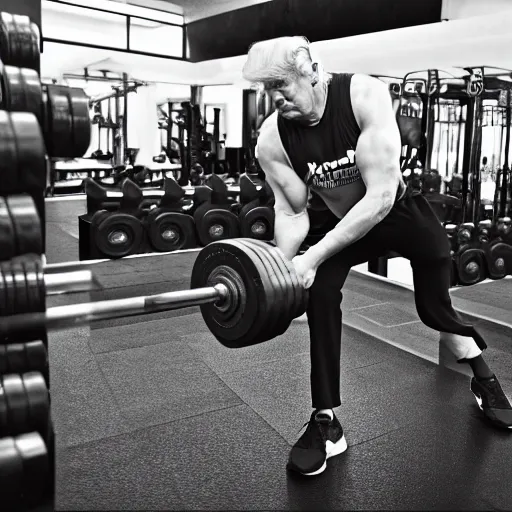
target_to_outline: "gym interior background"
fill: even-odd
[[[470,405],[463,368],[441,351],[435,333],[420,323],[414,308],[411,265],[395,253],[352,270],[345,292],[342,413],[351,450],[321,481],[296,481],[284,472],[287,454],[309,404],[308,329],[298,302],[287,331],[262,345],[231,349],[218,343],[196,307],[188,304],[139,316],[110,314],[83,320],[74,304],[142,297],[189,288],[197,256],[215,241],[243,238],[267,241],[273,238],[273,197],[254,153],[259,127],[273,109],[269,97],[243,80],[241,70],[251,42],[286,35],[305,34],[328,71],[369,73],[388,84],[402,137],[401,167],[406,184],[426,195],[451,239],[453,261],[452,300],[460,313],[478,324],[489,340],[489,358],[511,397],[512,339],[512,189],[510,135],[512,105],[511,4],[508,0],[428,0],[412,4],[404,0],[182,0],[168,1],[51,0],[0,0],[2,81],[0,145],[1,317],[0,372],[5,399],[0,405],[0,483],[8,510],[168,510],[451,509],[510,509],[512,493],[506,484],[512,465],[508,439],[485,429]],[[311,230],[301,250],[319,241],[334,220],[318,197],[310,197]],[[67,315],[56,330],[35,320],[45,315]],[[25,313],[33,315],[33,326],[13,318]]]

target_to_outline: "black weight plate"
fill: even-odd
[[[16,35],[19,51],[19,57],[17,65],[18,67],[23,68],[35,69],[34,67],[32,47],[32,35],[30,23],[30,18],[27,16],[14,14],[13,17],[14,24],[16,28]]]
[[[31,258],[24,258],[19,262],[22,264],[25,274],[26,279],[27,297],[27,312],[35,312],[40,311],[40,293],[38,289],[38,285],[36,269],[36,261]]]
[[[40,63],[41,45],[40,47],[41,37],[39,27],[36,23],[31,23],[30,26],[31,30],[32,42],[32,60],[34,64],[33,69],[39,73],[40,69]]]
[[[26,112],[33,113],[36,117],[40,126],[42,121],[42,92],[40,79],[38,73],[33,69],[20,69],[22,82],[24,83],[25,96],[26,100]]]
[[[228,210],[215,208],[207,211],[202,217],[198,226],[196,221],[197,230],[201,244],[206,245],[213,242],[237,238],[240,236],[240,230],[238,217]]]
[[[512,272],[512,247],[509,245],[502,242],[493,243],[486,251],[486,257],[488,273],[491,279],[501,279]]]
[[[89,99],[84,90],[77,88],[67,88],[67,92],[71,110],[73,129],[72,133],[73,139],[73,144],[70,148],[73,157],[82,157],[87,151],[90,145],[91,135],[91,124],[89,106]]]
[[[7,347],[10,345],[6,345],[0,344],[0,375],[5,375],[3,374],[9,373],[9,362],[7,354]]]
[[[37,283],[38,299],[37,304],[34,309],[34,312],[46,312],[46,288],[44,278],[44,271],[42,261],[39,259],[35,261],[35,268],[37,279]]]
[[[14,279],[16,290],[16,305],[15,314],[30,313],[30,306],[28,296],[26,280],[24,268],[21,261],[15,259],[10,262],[11,269]]]
[[[21,70],[20,68],[11,66],[1,66],[2,93],[2,108],[10,112],[17,111],[23,112],[26,111],[26,106],[25,95],[22,81]]]
[[[5,346],[6,368],[7,371],[1,373],[3,374],[22,373],[29,370],[26,355],[25,345],[22,343],[11,343]]]
[[[0,438],[8,435],[9,429],[9,413],[8,408],[7,399],[3,391],[1,383],[1,375],[0,377]]]
[[[2,508],[6,510],[17,510],[22,500],[23,486],[23,475],[24,471],[22,458],[19,453],[14,439],[11,437],[0,439],[0,469],[2,496]]]
[[[38,431],[44,439],[47,435],[48,421],[50,411],[49,396],[45,381],[41,373],[37,372],[30,372],[23,374],[22,379],[27,398],[29,410],[29,419],[30,431]]]
[[[44,141],[39,122],[34,114],[26,112],[14,112],[10,115],[14,134],[16,139],[17,155],[18,184],[21,192],[30,192],[34,191],[38,194],[44,192],[47,183],[46,174],[46,153]]]
[[[0,15],[0,24],[1,28],[0,31],[2,34],[0,48],[0,60],[6,65],[19,66],[19,54],[20,52],[13,15],[9,13],[3,12]]]
[[[8,293],[7,284],[4,279],[3,272],[0,267],[0,316],[9,316],[10,307],[8,305],[8,299],[9,301]]]
[[[51,157],[66,157],[73,158],[73,126],[70,102],[68,97],[67,88],[63,86],[51,85],[46,85],[47,97],[47,105],[48,127],[49,131],[45,135],[46,147]]]
[[[266,253],[281,281],[282,297],[283,305],[280,318],[281,322],[276,329],[276,336],[284,333],[288,328],[291,322],[294,318],[297,297],[295,287],[290,275],[288,269],[277,252],[276,248],[262,241],[253,239],[242,239],[246,243],[260,248],[261,252]]]
[[[125,213],[114,213],[107,216],[94,231],[94,240],[97,247],[103,254],[110,258],[118,258],[126,256],[133,253],[138,250],[142,241],[144,233],[142,222],[132,215]],[[127,239],[118,243],[113,243],[113,236],[116,232],[121,236]]]
[[[16,251],[17,255],[34,254],[42,254],[42,236],[40,219],[32,197],[24,194],[22,195],[10,196],[6,198],[6,201],[13,225],[16,243]]]
[[[274,214],[273,209],[265,206],[257,206],[247,211],[242,210],[240,214],[241,235],[248,238],[252,238],[260,240],[272,240],[274,235],[273,227],[274,223]],[[264,233],[257,233],[253,231],[253,226],[258,222],[262,223],[266,228]]]
[[[274,338],[282,333],[283,321],[286,317],[286,311],[288,307],[286,290],[282,275],[274,260],[270,257],[265,249],[250,243],[247,239],[239,238],[235,242],[245,246],[247,250],[251,250],[256,256],[260,258],[263,268],[271,282],[273,290],[273,303],[271,307],[270,315],[266,322],[266,328],[265,333],[260,335],[264,341]]]
[[[15,240],[15,236],[11,218],[7,206],[3,197],[0,197],[0,260],[11,260],[15,255],[16,251]]]
[[[17,301],[16,298],[16,285],[14,277],[9,262],[2,262],[0,265],[0,272],[2,273],[4,285],[5,286],[4,291],[5,302],[4,315],[5,316],[13,315],[17,313],[16,308]]]
[[[277,248],[275,248],[276,255],[280,258],[287,268],[292,282],[296,298],[295,302],[296,306],[296,309],[292,316],[295,318],[297,318],[305,313],[306,311],[309,294],[308,290],[303,287],[300,282],[292,261],[288,260],[281,251]]]
[[[23,493],[28,505],[40,504],[43,497],[46,491],[50,475],[50,469],[48,451],[43,439],[36,431],[31,433],[20,435],[15,439],[16,446],[23,462]]]
[[[148,232],[151,245],[158,251],[164,252],[189,248],[193,245],[191,239],[195,237],[195,228],[193,220],[190,216],[183,214],[172,212],[159,212],[148,219]],[[164,234],[169,234],[165,238]]]
[[[13,130],[10,113],[0,109],[0,139],[2,142],[0,145],[0,194],[5,195],[18,193],[20,187],[19,183],[18,162],[18,153],[15,134]]]
[[[8,414],[8,430],[7,435],[15,435],[28,432],[30,431],[28,401],[20,374],[10,374],[1,377],[0,381],[6,398]]]
[[[27,364],[27,371],[34,371],[41,372],[43,375],[47,373],[48,367],[48,355],[47,350],[45,345],[42,341],[38,340],[37,341],[27,342],[23,344],[25,349]]]
[[[249,346],[259,342],[258,336],[269,313],[269,305],[265,287],[262,281],[258,268],[244,249],[234,246],[228,241],[213,243],[201,250],[194,264],[191,279],[191,288],[199,288],[215,285],[218,281],[209,279],[211,274],[227,268],[240,280],[237,284],[241,294],[241,300],[236,306],[236,312],[227,319],[225,314],[213,304],[200,305],[201,312],[204,320],[209,329],[219,342],[229,348],[235,348]]]
[[[477,249],[471,248],[461,253],[458,257],[458,263],[457,268],[459,279],[461,284],[466,286],[475,284],[485,279],[484,263],[483,252]]]

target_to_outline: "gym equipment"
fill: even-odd
[[[45,273],[41,259],[36,255],[25,255],[0,263],[0,317],[22,313],[44,311],[45,307],[46,296],[57,293],[85,291],[92,289],[93,280],[92,271],[85,270],[63,273]]]
[[[49,395],[45,380],[39,372],[29,372],[22,375],[18,374],[8,374],[0,377],[0,438],[33,432],[38,432],[43,439],[47,439],[48,435],[50,408]]]
[[[475,284],[484,280],[487,276],[485,257],[483,250],[479,247],[478,238],[478,234],[474,224],[470,222],[459,225],[456,236],[457,242],[457,249],[454,255],[454,258],[457,268],[458,279],[460,284],[466,286]]]
[[[8,65],[28,68],[34,70],[39,70],[40,58],[39,48],[40,40],[40,36],[39,29],[35,23],[31,23],[29,16],[14,15],[4,12],[0,13],[0,59],[4,64]]]
[[[44,499],[51,481],[50,468],[50,459],[47,447],[41,435],[36,432],[32,432],[14,437],[7,437],[0,440],[0,471],[2,487],[2,505],[5,510],[27,510],[38,504]]]
[[[150,243],[155,250],[165,252],[196,247],[196,241],[195,226],[193,217],[184,213],[188,203],[184,202],[185,192],[175,179],[167,178],[164,185],[164,194],[159,204],[156,208],[150,210],[146,218],[146,227]]]
[[[0,375],[33,372],[39,372],[43,377],[47,386],[49,385],[48,364],[48,357],[47,348],[44,342],[40,340],[21,343],[12,343],[5,345],[0,344]]]
[[[229,200],[228,193],[228,188],[221,178],[216,175],[212,175],[208,180],[208,184],[211,189],[211,195],[209,200],[201,204],[193,213],[199,243],[203,246],[207,245],[212,242],[240,237],[240,228],[239,219],[230,209],[233,202]]]
[[[450,242],[450,254],[452,259],[451,276],[450,285],[453,287],[459,284],[457,265],[454,256],[456,252],[457,248],[457,238],[456,238],[458,226],[456,224],[448,223],[444,225],[444,227],[447,235]]]
[[[253,183],[257,198],[242,206],[238,214],[240,222],[241,237],[252,238],[262,240],[272,240],[274,236],[274,225],[275,215],[273,207],[275,201],[272,189],[265,181],[259,191]]]
[[[0,323],[0,339],[40,339],[33,333],[38,333],[43,329],[51,330],[86,325],[98,320],[159,312],[199,305],[204,321],[218,341],[228,348],[240,348],[264,342],[284,332],[294,318],[302,315],[306,309],[308,293],[301,285],[292,263],[285,258],[279,249],[269,243],[248,239],[239,239],[211,243],[200,251],[193,268],[191,280],[191,289],[154,295],[49,308],[46,312],[10,316]]]

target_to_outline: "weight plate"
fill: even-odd
[[[297,301],[296,290],[287,267],[284,263],[279,255],[276,248],[266,243],[259,240],[249,239],[242,239],[247,244],[260,248],[260,251],[267,254],[269,259],[281,281],[281,287],[283,291],[283,306],[280,317],[281,322],[276,329],[276,336],[283,334],[288,328],[292,320],[295,318],[294,315],[297,308]]]
[[[34,254],[42,254],[42,236],[40,219],[33,200],[29,195],[24,194],[22,195],[10,196],[6,198],[7,207],[9,211],[13,225],[16,243],[16,251],[17,255]]]
[[[21,69],[20,71],[25,93],[26,103],[26,112],[33,113],[38,121],[39,125],[42,126],[42,92],[40,79],[37,71],[30,69]]]
[[[37,284],[38,298],[36,305],[34,308],[34,312],[46,312],[46,288],[44,278],[44,271],[42,261],[38,258],[35,262],[35,268],[37,280]]]
[[[265,206],[256,206],[249,208],[249,204],[241,210],[239,217],[240,219],[241,235],[242,237],[258,239],[259,240],[273,240],[274,210]],[[260,233],[253,230],[253,226],[259,222],[266,228],[264,232]]]
[[[292,282],[296,298],[295,304],[297,308],[293,316],[295,318],[302,316],[306,312],[309,295],[308,290],[304,288],[300,282],[292,261],[288,260],[278,248],[275,248],[276,256],[280,258],[287,268]]]
[[[16,291],[16,297],[15,314],[30,313],[30,306],[28,296],[26,280],[24,269],[21,261],[15,259],[10,262],[11,270],[14,280]]]
[[[22,193],[35,191],[38,194],[43,192],[46,187],[46,153],[44,140],[38,120],[34,114],[26,112],[12,112],[10,116],[17,147],[17,155],[18,185]]]
[[[2,262],[0,265],[0,272],[3,276],[5,304],[4,302],[4,316],[13,315],[17,313],[16,308],[16,286],[14,278],[10,266],[8,262]]]
[[[269,301],[258,268],[244,249],[231,244],[231,241],[212,243],[200,252],[194,264],[191,279],[191,288],[201,288],[230,280],[228,287],[235,299],[227,310],[213,304],[207,304],[200,306],[201,311],[204,321],[212,333],[220,343],[229,348],[235,348],[248,346],[261,342],[258,338],[259,332],[269,314]]]
[[[172,212],[162,212],[157,209],[154,213],[152,212],[148,215],[147,224],[149,238],[152,246],[158,251],[164,252],[193,247],[194,232],[195,228],[193,220],[190,216],[184,214]]]
[[[20,261],[23,267],[25,274],[27,294],[27,312],[36,312],[40,310],[40,293],[38,289],[38,285],[36,269],[36,262],[31,258],[22,258]]]
[[[10,314],[9,299],[8,293],[7,284],[4,279],[3,270],[0,268],[0,316],[7,316]]]
[[[3,374],[9,373],[9,362],[7,352],[7,347],[10,345],[4,345],[0,344],[0,375],[5,375]]]
[[[28,403],[30,431],[38,431],[45,440],[47,435],[48,421],[50,411],[49,396],[45,381],[40,372],[29,372],[22,375],[22,379],[26,394]]]
[[[458,261],[457,268],[460,284],[465,285],[463,286],[473,285],[484,280],[486,276],[484,269],[484,257],[482,251],[472,248],[470,248],[458,255]]]
[[[7,206],[3,197],[0,197],[0,260],[11,260],[15,255],[16,250],[15,245],[15,236],[11,218]]]
[[[502,242],[498,242],[493,244],[485,251],[488,272],[491,279],[501,279],[512,273],[512,246]]]
[[[6,397],[8,416],[8,431],[3,435],[16,435],[30,431],[28,408],[28,402],[21,376],[17,374],[11,374],[1,377],[0,384]]]
[[[31,30],[32,44],[32,53],[33,57],[32,57],[34,65],[33,69],[39,73],[40,69],[40,56],[42,49],[40,44],[41,40],[41,36],[39,26],[35,23],[32,22],[30,25]]]
[[[2,88],[2,108],[8,111],[26,111],[26,104],[20,68],[0,65]]]
[[[0,60],[6,65],[19,66],[19,55],[20,51],[16,35],[16,27],[14,23],[14,19],[12,15],[3,11],[0,15],[0,31],[1,35],[0,54]]]
[[[6,366],[7,371],[1,373],[3,374],[22,373],[26,371],[29,371],[28,364],[26,357],[25,345],[22,343],[11,343],[5,346],[5,350]]]
[[[16,65],[21,68],[37,69],[34,66],[32,47],[32,35],[30,23],[30,19],[28,16],[13,14],[13,19],[16,31],[15,34],[18,45],[19,53],[19,57]]]
[[[23,344],[25,348],[26,357],[27,363],[27,371],[35,371],[40,372],[44,377],[48,370],[48,357],[47,350],[45,345],[42,341],[38,340],[37,341],[27,342]]]
[[[207,210],[202,216],[194,214],[198,236],[200,243],[205,246],[213,242],[236,238],[240,237],[240,229],[238,217],[227,209],[216,208],[214,204],[212,208]],[[202,206],[197,210],[201,212]]]
[[[91,135],[91,123],[89,109],[89,99],[84,90],[77,88],[67,88],[67,91],[71,112],[73,128],[72,132],[73,140],[73,144],[69,149],[69,153],[74,153],[70,156],[74,158],[83,156],[87,151],[90,145]]]
[[[2,506],[7,510],[14,510],[18,509],[22,501],[23,485],[23,461],[17,449],[15,441],[12,437],[7,437],[0,440],[0,471],[2,487]],[[0,405],[3,399],[0,396]]]
[[[136,252],[139,248],[143,239],[144,231],[141,221],[132,215],[125,213],[114,213],[107,216],[98,226],[94,226],[92,230],[94,241],[98,249],[106,256],[110,258],[120,258]]]
[[[285,292],[283,289],[281,280],[278,275],[278,270],[272,263],[265,252],[259,248],[246,243],[243,238],[232,241],[237,244],[243,245],[248,253],[254,260],[258,264],[260,271],[265,278],[262,282],[268,281],[269,316],[264,321],[264,329],[261,330],[259,335],[262,342],[271,339],[277,336],[278,326],[280,326],[284,312],[285,302]]]
[[[0,139],[2,142],[0,145],[0,194],[5,195],[13,194],[19,192],[20,184],[19,185],[18,163],[16,139],[13,129],[10,113],[0,109]]]
[[[66,157],[73,158],[73,125],[71,109],[67,88],[63,86],[53,85],[46,85],[45,88],[47,92],[47,106],[48,125],[49,131],[45,135],[45,141],[48,152],[51,157]]]
[[[28,505],[32,506],[41,502],[48,486],[50,475],[50,469],[48,451],[44,441],[40,435],[36,432],[20,435],[15,439],[16,447],[20,455],[23,462],[23,493]]]

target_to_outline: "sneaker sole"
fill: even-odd
[[[346,451],[348,447],[344,434],[341,439],[337,442],[333,444],[330,440],[326,442],[326,459],[320,469],[310,473],[301,473],[302,475],[307,476],[314,476],[322,473],[326,469],[327,465],[327,459],[338,455]]]
[[[482,407],[483,402],[480,396],[476,394],[472,389],[471,391],[475,397],[476,400],[479,408],[480,408],[481,411],[484,411],[483,406]],[[503,426],[500,428],[508,429],[512,429],[512,426],[505,427]]]

